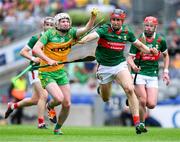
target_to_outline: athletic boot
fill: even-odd
[[[138,123],[140,124],[136,125],[136,134],[141,134],[143,131],[144,133],[148,131],[147,130],[145,127],[144,123]]]
[[[38,124],[38,128],[41,129],[48,129],[45,123],[41,123],[43,124]]]
[[[63,131],[62,133],[61,129],[55,129],[54,131],[54,135],[63,135]]]
[[[48,116],[49,120],[53,123],[57,123],[56,112],[54,108],[53,109],[48,106],[48,102],[46,106],[48,111]]]
[[[144,129],[142,129],[143,134],[144,133],[147,133],[148,131],[145,125],[145,123],[143,123],[144,125]]]
[[[10,107],[14,104],[11,102],[9,104],[8,102],[8,107],[6,112],[5,113],[5,119],[9,117],[9,116],[13,111],[14,110]]]

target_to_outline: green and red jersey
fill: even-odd
[[[129,54],[135,56],[135,60],[134,61],[136,65],[138,65],[138,61],[141,60],[140,63],[141,70],[140,70],[139,74],[150,76],[158,76],[159,68],[158,59],[159,61],[160,55],[160,54],[166,51],[167,49],[167,45],[165,40],[161,35],[157,34],[156,33],[153,39],[146,38],[144,34],[140,34],[139,39],[139,40],[145,44],[150,48],[156,47],[158,51],[158,54],[156,55],[151,54],[143,53],[133,45],[132,44],[130,50]],[[134,73],[133,70],[132,73]]]
[[[107,66],[113,66],[117,65],[126,60],[123,54],[123,52],[127,42],[135,42],[136,40],[136,38],[133,33],[128,27],[127,25],[123,25],[119,31],[113,31],[111,27],[111,24],[104,24],[96,30],[99,36],[98,45],[96,49],[96,54],[95,52],[97,62],[102,65]]]
[[[35,35],[31,37],[31,38],[27,44],[30,48],[31,49],[33,49],[34,46],[41,36],[43,34],[38,34],[40,35]]]

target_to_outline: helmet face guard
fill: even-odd
[[[145,18],[143,23],[144,25],[144,32],[146,36],[152,36],[156,30],[157,28],[158,23],[158,19],[157,18],[152,16],[149,16]]]
[[[54,18],[55,24],[56,29],[62,32],[68,32],[71,27],[71,23],[72,24],[70,16],[66,13],[61,13],[57,14]],[[70,25],[68,28],[65,28],[60,25],[60,21],[63,19],[67,19],[69,21]]]
[[[44,31],[46,31],[51,28],[54,28],[54,18],[52,17],[45,17],[43,21],[43,25]]]

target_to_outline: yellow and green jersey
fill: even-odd
[[[140,74],[150,76],[158,76],[159,68],[158,59],[159,61],[160,54],[166,51],[167,49],[167,45],[165,40],[161,35],[157,34],[156,33],[153,39],[149,39],[144,36],[144,34],[140,34],[139,39],[139,40],[145,44],[150,48],[156,47],[158,51],[158,54],[156,55],[144,53],[141,53],[139,49],[138,49],[133,45],[131,46],[130,51],[130,55],[134,55],[136,57],[134,61],[136,65],[138,65],[138,61],[141,60],[140,63],[141,70],[140,71],[138,74]],[[134,73],[133,70],[132,73]]]
[[[123,52],[127,42],[135,42],[136,40],[136,39],[133,33],[129,28],[127,25],[123,25],[119,31],[113,31],[110,24],[104,24],[96,30],[100,38],[99,38],[98,42],[98,46],[96,49],[96,54],[95,52],[97,62],[102,65],[107,66],[113,66],[117,65],[126,60],[123,54]]]
[[[71,50],[71,46],[72,46],[74,41],[76,38],[76,33],[77,29],[75,28],[71,28],[68,33],[64,36],[61,36],[57,30],[55,29],[50,29],[43,34],[40,39],[40,40],[44,45],[43,49],[43,53],[48,57],[54,60],[63,62],[66,61],[67,61],[67,57]],[[47,72],[56,71],[60,69],[63,68],[64,65],[59,65],[55,66],[50,66],[45,68],[41,68],[38,70]],[[42,60],[40,64],[40,65],[44,65],[47,64],[46,62]]]

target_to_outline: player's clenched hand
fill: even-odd
[[[39,57],[35,57],[33,60],[33,62],[37,64],[40,63],[40,58]]]
[[[164,72],[162,77],[164,82],[165,82],[166,85],[169,85],[170,83],[170,78],[168,73]]]
[[[132,68],[134,72],[138,73],[141,69],[141,68],[135,65],[130,68]]]
[[[93,8],[91,12],[92,17],[93,16],[98,16],[96,15],[100,12],[97,8]]]
[[[158,52],[157,48],[150,48],[150,53],[154,54],[154,55],[158,54]]]
[[[48,59],[47,64],[53,66],[54,66],[58,65],[58,61],[52,60],[53,59]]]

